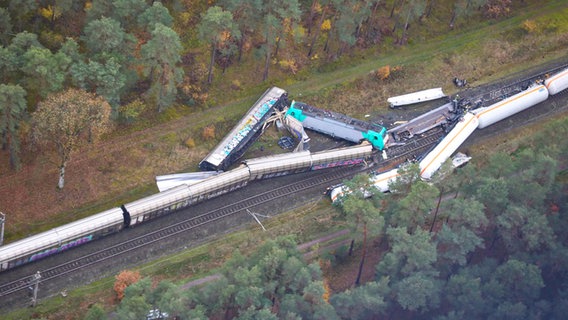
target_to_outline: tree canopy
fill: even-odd
[[[33,115],[34,129],[34,135],[37,142],[44,145],[53,145],[57,151],[58,163],[60,170],[58,188],[62,189],[64,185],[65,169],[74,152],[82,145],[96,140],[111,129],[110,114],[110,105],[102,98],[81,90],[71,89],[61,93],[52,95],[39,104],[38,109]]]

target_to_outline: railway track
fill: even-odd
[[[323,173],[302,181],[283,186],[225,206],[212,211],[138,237],[129,240],[105,249],[45,270],[41,270],[41,284],[69,274],[75,271],[131,251],[136,250],[148,245],[174,236],[181,233],[186,232],[204,225],[244,211],[248,209],[289,195],[296,194],[304,190],[327,184],[332,181],[345,178],[365,169],[349,167],[351,168],[341,168]],[[25,289],[29,286],[29,276],[0,285],[0,298]]]
[[[88,267],[117,257],[131,251],[138,250],[149,245],[195,229],[205,225],[245,211],[251,208],[288,196],[298,194],[305,190],[321,186],[327,186],[336,181],[341,181],[358,173],[370,171],[370,167],[345,167],[332,170],[326,170],[321,173],[309,178],[261,193],[251,197],[221,207],[206,213],[128,240],[119,244],[86,255],[50,268],[40,270],[41,276],[40,284],[44,284]],[[444,131],[438,130],[409,144],[393,148],[394,153],[390,155],[388,159],[378,163],[382,167],[395,165],[405,160],[407,156],[413,153],[421,152],[425,149],[430,147],[438,141]],[[0,297],[4,298],[26,289],[30,286],[31,276],[26,276],[0,285]]]
[[[388,158],[400,158],[420,154],[419,150],[430,147],[437,142],[446,134],[441,128],[437,127],[424,134],[420,138],[414,139],[403,145],[397,146],[390,148],[387,152]]]
[[[491,105],[518,93],[524,90],[529,86],[539,81],[545,80],[548,76],[548,75],[556,73],[568,67],[568,63],[563,65],[551,68],[545,71],[543,71],[531,76],[499,87],[499,88],[486,92],[465,97],[467,101],[466,104],[469,103],[472,109],[484,107]]]

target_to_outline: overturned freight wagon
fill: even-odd
[[[224,171],[238,160],[246,151],[248,147],[258,139],[265,121],[273,112],[275,108],[281,109],[287,102],[287,94],[285,90],[277,87],[272,87],[264,92],[264,93],[249,110],[246,114],[218,145],[200,162],[199,166],[202,171]]]

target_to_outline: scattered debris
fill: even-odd
[[[282,149],[285,149],[290,150],[294,148],[294,141],[291,137],[287,136],[283,136],[283,137],[279,139],[278,144]]]
[[[467,84],[467,80],[465,79],[460,79],[456,77],[453,80],[453,82],[455,86],[460,88],[466,86]]]

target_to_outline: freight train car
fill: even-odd
[[[440,167],[459,147],[476,129],[482,129],[504,119],[538,104],[548,99],[549,95],[555,95],[568,89],[568,68],[553,75],[541,84],[534,85],[527,88],[519,93],[487,107],[476,109],[466,113],[454,126],[449,132],[420,162],[420,175],[422,179],[427,180],[431,179],[433,175]],[[398,177],[397,168],[387,172],[375,175],[370,178],[373,185],[379,190],[383,192],[387,192],[389,187],[389,183]],[[336,203],[344,195],[349,192],[345,186],[335,186],[329,192],[332,202]]]
[[[213,171],[226,170],[240,158],[246,151],[249,146],[260,136],[261,130],[265,121],[272,113],[275,108],[283,108],[287,103],[287,94],[285,90],[277,87],[272,87],[264,92],[264,93],[249,110],[246,114],[229,133],[199,164],[200,169],[204,171]]]
[[[227,193],[246,186],[250,181],[300,172],[352,165],[365,163],[372,156],[373,148],[368,142],[359,145],[314,153],[307,151],[299,153],[289,153],[244,161],[239,167],[195,182],[190,185],[183,184],[132,202],[39,234],[0,247],[0,271],[8,269],[52,255],[92,240],[98,237],[130,227],[135,226],[143,222],[157,217]]]

